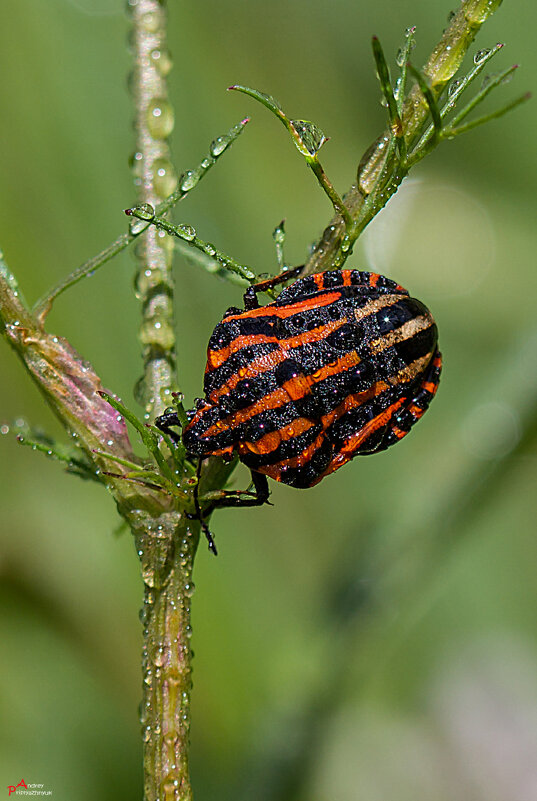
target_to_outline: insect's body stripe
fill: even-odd
[[[257,450],[255,445],[259,446],[260,440],[256,445],[246,442],[239,443],[239,455],[247,466],[256,469],[282,463],[288,460],[298,458],[311,448],[313,441],[317,442],[320,435],[324,439],[321,427],[308,421],[309,427],[302,432],[293,435],[284,440],[281,436],[281,432],[278,437],[279,441],[275,446],[265,450]],[[270,446],[275,443],[271,439]],[[268,435],[275,438],[276,434]]]
[[[366,302],[364,305],[355,307],[352,311],[357,322],[361,322],[368,317],[383,310],[387,307],[395,304],[401,302],[401,295],[397,294],[398,295],[385,295],[378,297],[374,297]]]
[[[328,292],[315,297],[310,298],[288,305],[279,306],[276,302],[270,305],[274,315],[280,318],[284,318],[290,315],[316,309],[323,306],[327,306],[339,299],[339,294],[336,292]],[[267,307],[261,307],[243,312],[239,315],[232,315],[225,320],[227,321],[242,320],[267,316]]]
[[[369,345],[371,353],[375,354],[379,354],[387,348],[413,338],[419,332],[429,328],[435,324],[430,315],[423,315],[409,320],[399,327],[393,330],[379,339],[372,340]]]
[[[208,351],[208,363],[213,369],[218,367],[225,363],[232,353],[240,352],[241,349],[253,349],[261,345],[269,345],[268,351],[278,348],[277,340],[274,336],[270,337],[264,334],[254,336],[248,336],[246,335],[238,337],[233,342],[233,351],[228,347],[218,350],[212,349]]]
[[[394,403],[363,426],[360,430],[346,438],[328,465],[323,474],[319,476],[316,483],[352,459],[355,454],[359,452],[360,446],[370,438],[373,434],[386,426],[393,415],[403,404],[405,399],[403,398]]]

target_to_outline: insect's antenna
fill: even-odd
[[[207,524],[204,522],[202,512],[199,501],[199,490],[201,477],[202,459],[199,458],[196,472],[197,482],[194,488],[193,496],[197,519],[199,519],[202,530],[208,542],[209,549],[216,557],[217,553],[217,549],[212,535]]]

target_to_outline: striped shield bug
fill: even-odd
[[[301,278],[284,288],[275,301],[260,307],[255,294],[287,279],[301,267],[251,287],[245,294],[245,309],[229,308],[209,339],[204,385],[205,396],[190,413],[181,437],[187,452],[200,459],[215,455],[230,459],[235,455],[251,470],[255,494],[228,492],[214,506],[260,505],[269,499],[267,476],[296,488],[310,488],[358,455],[376,454],[401,440],[425,412],[437,390],[441,368],[436,325],[428,309],[395,282],[379,274],[354,270],[333,270]],[[174,411],[158,417],[156,424],[166,432],[180,421]]]

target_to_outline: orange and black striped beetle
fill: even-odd
[[[251,287],[244,295],[245,309],[229,308],[209,339],[204,385],[205,399],[198,401],[181,436],[187,453],[200,459],[213,455],[231,459],[235,452],[252,473],[255,494],[225,493],[216,506],[261,505],[269,498],[267,476],[296,488],[309,488],[358,455],[377,453],[400,441],[425,412],[437,390],[441,369],[441,356],[437,346],[437,327],[428,309],[395,282],[379,274],[354,270],[333,270],[301,278],[283,289],[275,301],[260,307],[256,293],[286,280],[302,267]],[[156,420],[157,426],[172,435],[171,426],[180,424],[176,412],[167,412]],[[208,528],[204,525],[211,549],[215,550]]]

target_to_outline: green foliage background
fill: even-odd
[[[431,306],[439,326],[446,367],[438,397],[417,429],[395,449],[354,463],[307,492],[272,485],[274,507],[220,512],[212,518],[221,556],[214,560],[203,547],[197,559],[194,610],[193,780],[197,800],[298,801],[529,800],[537,782],[536,452],[537,358],[535,227],[537,104],[533,103],[434,152],[368,232],[349,265],[386,272]],[[418,25],[415,64],[424,63],[451,10],[444,0],[244,2],[200,0],[195,4],[170,2],[171,96],[177,115],[172,149],[179,172],[200,162],[210,141],[248,113],[253,119],[246,132],[175,215],[235,257],[263,272],[275,268],[271,230],[286,217],[288,262],[299,263],[330,217],[330,207],[277,122],[245,97],[225,93],[232,82],[255,86],[276,96],[292,116],[315,120],[331,138],[322,153],[325,168],[341,192],[349,186],[361,154],[385,125],[369,42],[377,33],[387,53],[396,53],[406,25]],[[141,583],[130,535],[115,536],[116,512],[105,492],[64,475],[58,467],[4,436],[1,446],[0,788],[20,781],[44,783],[59,801],[140,798],[141,769],[138,724]],[[135,200],[127,159],[132,149],[131,110],[125,79],[129,66],[123,7],[112,0],[21,0],[5,3],[0,31],[0,176],[2,187],[0,241],[8,263],[31,300],[114,238],[126,225],[122,210]],[[129,405],[140,368],[132,256],[124,255],[56,302],[48,328],[66,336]],[[225,307],[240,304],[240,291],[177,259],[176,272],[181,381],[188,400],[200,393],[206,341]],[[521,60],[523,68],[495,103],[533,87],[537,58],[534,43],[537,8],[508,1],[485,27],[475,48],[507,42],[493,69]],[[22,417],[59,436],[58,427],[12,354],[2,345],[0,420]]]

